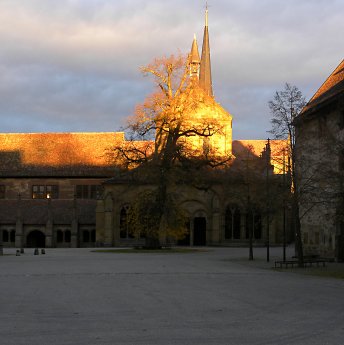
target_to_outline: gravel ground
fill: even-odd
[[[0,345],[53,345],[57,344],[90,345],[114,344],[133,345],[169,344],[188,345],[238,345],[242,344],[259,345],[297,344],[304,345],[342,345],[344,341],[344,280],[297,274],[286,270],[282,272],[272,269],[273,261],[280,258],[282,252],[281,248],[271,248],[271,262],[265,262],[265,248],[256,248],[254,262],[247,261],[248,248],[207,248],[206,252],[179,254],[135,254],[94,253],[89,249],[46,249],[46,255],[33,256],[33,249],[26,249],[24,255],[15,256],[15,249],[4,249],[6,256],[0,257]],[[288,255],[292,256],[292,249],[288,247]]]

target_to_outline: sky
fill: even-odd
[[[200,50],[204,26],[205,0],[0,0],[0,132],[86,132],[118,131],[124,128],[126,119],[134,113],[135,105],[142,103],[145,97],[153,91],[154,86],[151,80],[140,73],[139,68],[150,63],[154,58],[189,52],[194,34],[196,34]],[[308,101],[344,57],[344,0],[209,0],[209,29],[214,97],[233,117],[233,139],[266,139],[269,135],[271,114],[267,105],[276,92],[283,89],[286,82],[298,86]]]

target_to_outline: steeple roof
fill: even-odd
[[[198,47],[196,36],[195,34],[194,37],[192,44],[190,56],[190,63],[200,63],[200,59]]]
[[[208,10],[206,7],[205,16],[205,23],[203,39],[202,50],[200,70],[200,75],[199,82],[200,80],[200,85],[209,96],[213,96],[212,83],[211,71],[210,50],[209,40],[208,23]]]

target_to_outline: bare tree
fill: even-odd
[[[149,228],[144,226],[140,229],[144,231],[150,247],[158,246],[160,233],[168,233],[167,229],[176,228],[175,219],[171,210],[176,204],[173,200],[173,195],[170,191],[180,170],[190,169],[190,166],[208,166],[215,167],[222,164],[230,159],[230,157],[220,157],[214,153],[215,149],[207,145],[207,139],[216,134],[221,134],[222,126],[216,119],[204,117],[194,117],[202,103],[215,104],[213,98],[205,94],[198,84],[198,80],[192,78],[189,74],[189,62],[185,57],[172,55],[168,58],[157,59],[152,63],[140,70],[145,74],[153,77],[156,89],[154,93],[146,98],[143,104],[136,107],[135,115],[129,119],[127,128],[131,139],[116,147],[114,151],[116,160],[121,161],[129,168],[135,168],[139,170],[141,175],[154,180],[156,190],[142,196],[143,204],[149,203],[155,207],[145,208],[152,211],[150,224]],[[195,145],[195,138],[203,138],[203,145]],[[142,203],[135,209],[142,209]]]
[[[300,212],[299,208],[300,192],[299,183],[300,179],[298,175],[297,164],[298,164],[297,159],[298,159],[295,145],[296,139],[296,134],[294,121],[306,104],[305,99],[300,90],[295,86],[286,83],[284,89],[276,92],[272,100],[268,103],[272,117],[271,121],[272,127],[271,133],[275,136],[276,139],[284,139],[288,140],[287,151],[288,149],[288,157],[290,157],[290,172],[292,192],[291,202],[293,227],[295,232],[295,243],[299,262],[299,266],[303,267],[303,247],[301,233]]]
[[[271,156],[265,149],[260,157],[255,153],[253,148],[250,144],[245,149],[240,156],[236,158],[231,166],[223,171],[221,182],[227,194],[231,196],[232,206],[231,212],[232,216],[236,212],[235,208],[239,206],[246,213],[246,238],[248,239],[249,251],[249,260],[254,260],[254,240],[262,237],[262,217],[267,217],[266,175],[267,171],[271,172],[272,167],[269,159],[269,165],[267,168],[267,158]],[[271,176],[270,187],[272,193],[274,193],[277,184]],[[273,207],[270,206],[270,213],[273,214]],[[270,220],[274,219],[271,215]],[[221,178],[220,173],[218,178]]]

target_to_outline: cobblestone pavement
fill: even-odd
[[[298,344],[303,345],[344,345],[344,280],[315,277],[271,270],[273,260],[281,256],[282,248],[271,248],[271,263],[265,263],[265,249],[255,248],[255,262],[247,262],[248,248],[208,248],[206,252],[183,254],[129,254],[95,253],[88,249],[46,249],[46,255],[33,255],[33,249],[26,249],[24,255],[15,256],[15,249],[5,249],[5,256],[0,257],[0,345],[88,345],[118,344],[129,345],[173,344],[184,345],[239,345],[243,344],[258,345]]]

